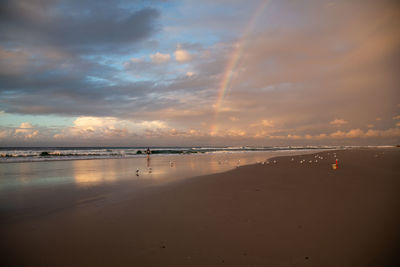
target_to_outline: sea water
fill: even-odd
[[[142,157],[145,153],[146,147],[4,147],[0,149],[0,163],[21,162],[44,161],[74,160],[83,159],[99,159],[122,158],[133,158]],[[220,153],[251,152],[287,151],[300,151],[318,149],[327,149],[338,148],[336,147],[307,146],[301,147],[280,146],[282,147],[152,147],[150,148],[152,155],[178,155],[197,154]]]

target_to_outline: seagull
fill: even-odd
[[[275,160],[272,162],[277,163],[277,161]]]
[[[291,161],[294,161],[294,158],[291,158]]]
[[[137,167],[136,174],[138,177],[139,175],[139,169]]]

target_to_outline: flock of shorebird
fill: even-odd
[[[171,168],[176,166],[176,165],[175,161],[169,161],[169,164]],[[152,168],[153,167],[148,167],[147,170],[150,175],[153,171]],[[140,172],[140,170],[138,167],[136,170],[136,176],[139,176]]]
[[[314,155],[314,159],[308,159],[310,160],[302,159],[298,162],[301,164],[302,164],[308,161],[309,164],[316,163],[320,162],[317,160],[324,160],[324,157],[318,154],[316,155]],[[266,160],[261,162],[259,161],[257,161],[257,164],[267,165],[270,164],[276,164],[277,162],[277,160],[271,160],[273,161]],[[336,152],[333,152],[333,156],[337,162],[338,159],[337,158]],[[239,159],[235,167],[239,167],[240,163],[240,161]],[[291,162],[294,162],[295,160],[295,158],[293,156],[291,159]],[[331,153],[328,153],[328,157],[330,154]],[[326,157],[325,159],[327,159]]]

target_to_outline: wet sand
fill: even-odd
[[[2,262],[10,266],[241,266],[388,266],[400,263],[395,254],[400,249],[400,195],[400,148],[335,151],[339,162],[339,170],[332,170],[331,165],[335,159],[332,151],[317,153],[325,159],[317,158],[313,155],[297,156],[281,157],[270,160],[270,164],[259,164],[244,166],[228,172],[179,181],[168,185],[147,187],[130,196],[112,201],[104,201],[98,196],[81,201],[72,207],[17,220],[1,220],[1,240]],[[298,163],[305,158],[304,164]]]

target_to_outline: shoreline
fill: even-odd
[[[15,163],[38,162],[49,162],[81,160],[93,160],[116,159],[127,159],[146,158],[146,156],[143,152],[143,154],[131,154],[127,155],[123,154],[106,156],[104,155],[63,155],[61,156],[56,154],[48,156],[0,156],[0,163]],[[265,153],[284,152],[288,153],[292,152],[296,153],[309,152],[321,151],[328,150],[335,150],[338,148],[326,148],[320,147],[311,148],[303,147],[305,148],[271,149],[266,149],[242,150],[233,150],[209,151],[201,152],[203,151],[193,152],[167,153],[155,153],[150,156],[153,157],[178,156],[199,155],[221,154],[242,153]],[[70,157],[75,157],[77,158],[67,158]],[[20,159],[22,160],[15,160]]]
[[[327,151],[304,155],[273,157],[278,163],[246,165],[226,172],[190,178],[151,188],[121,201],[109,202],[93,199],[74,208],[9,224],[2,224],[2,250],[8,253],[10,266],[14,264],[42,266],[50,265],[59,266],[109,265],[122,266],[130,265],[145,266],[294,266],[382,266],[400,262],[395,256],[400,239],[399,216],[400,203],[398,193],[400,188],[399,173],[400,148],[383,149],[364,149]],[[334,158],[327,154],[336,153],[339,160],[339,170],[332,170],[330,166]],[[301,159],[313,160],[316,153],[325,157],[319,162],[300,164]]]

